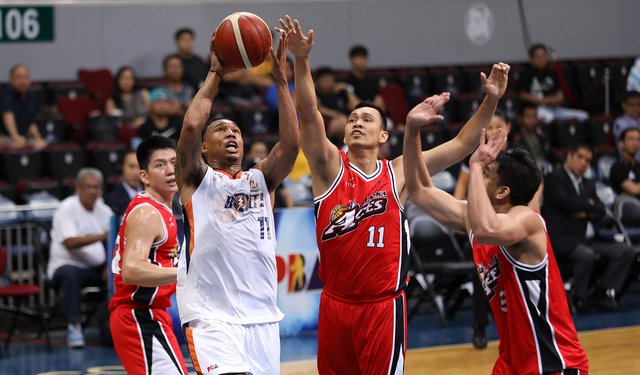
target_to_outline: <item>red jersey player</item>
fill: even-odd
[[[112,266],[114,277],[115,290],[109,304],[110,313],[110,325],[116,352],[128,374],[187,374],[185,363],[174,333],[171,318],[166,310],[171,304],[170,298],[176,289],[178,251],[177,226],[171,208],[172,199],[177,189],[174,166],[176,159],[175,145],[173,141],[161,136],[153,136],[140,143],[136,152],[140,168],[140,177],[145,187],[144,191],[133,198],[125,212],[116,241]]]
[[[493,369],[493,374],[586,374],[588,370],[587,358],[578,338],[569,310],[563,284],[549,239],[544,221],[538,212],[527,206],[534,196],[542,178],[540,170],[528,152],[517,149],[499,152],[506,141],[506,133],[501,129],[485,144],[483,130],[480,139],[480,145],[470,160],[470,180],[467,201],[460,201],[433,186],[427,169],[421,159],[420,126],[428,124],[408,121],[404,139],[405,177],[410,197],[415,204],[442,224],[457,230],[467,230],[473,247],[473,255],[482,286],[492,309],[500,339],[498,359]]]
[[[321,299],[318,325],[318,369],[321,374],[402,374],[406,347],[406,303],[403,290],[406,286],[409,243],[402,205],[408,198],[405,188],[402,156],[391,161],[377,159],[379,147],[389,138],[385,129],[386,121],[383,112],[372,104],[364,103],[357,106],[348,117],[344,139],[349,152],[342,152],[327,139],[323,120],[318,108],[310,67],[309,55],[313,45],[313,32],[303,33],[298,22],[288,16],[279,22],[289,33],[289,48],[295,58],[296,102],[300,113],[302,149],[310,165],[316,209],[317,242],[320,252],[320,276],[325,285]],[[490,120],[507,83],[508,64],[495,64],[489,78],[482,74],[483,85],[487,95],[476,113],[457,137],[423,154],[433,174],[460,161],[476,147],[479,133]],[[431,108],[422,103],[415,108],[412,115],[419,118],[427,116]],[[429,99],[442,105],[448,101],[450,94],[444,93]]]

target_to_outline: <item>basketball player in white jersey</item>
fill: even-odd
[[[203,85],[194,98],[186,113],[177,149],[177,179],[185,216],[185,246],[180,256],[178,274],[177,301],[193,364],[198,373],[213,374],[247,373],[277,375],[280,371],[279,322],[284,315],[276,306],[277,278],[275,254],[276,244],[270,195],[291,171],[299,150],[299,132],[296,114],[286,79],[286,39],[288,34],[282,33],[277,53],[271,52],[274,63],[273,72],[278,95],[280,141],[273,148],[269,156],[247,171],[242,171],[243,141],[240,127],[231,120],[225,119],[208,120],[222,77],[231,70],[223,66],[211,47],[211,67]]]

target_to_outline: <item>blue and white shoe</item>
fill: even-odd
[[[67,337],[68,346],[72,348],[79,348],[84,347],[85,343],[81,325],[78,323],[74,324],[68,324],[68,339]]]

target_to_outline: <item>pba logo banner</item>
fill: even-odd
[[[318,251],[315,234],[315,220],[313,208],[290,208],[275,211],[277,247],[276,252],[276,258],[278,270],[278,306],[286,315],[280,323],[280,332],[282,336],[287,336],[312,332],[317,330],[318,309],[322,285],[318,275],[319,262]]]

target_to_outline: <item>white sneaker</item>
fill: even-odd
[[[68,346],[74,348],[79,348],[85,346],[84,338],[81,325],[78,323],[74,324],[68,324],[68,339],[67,337]]]

